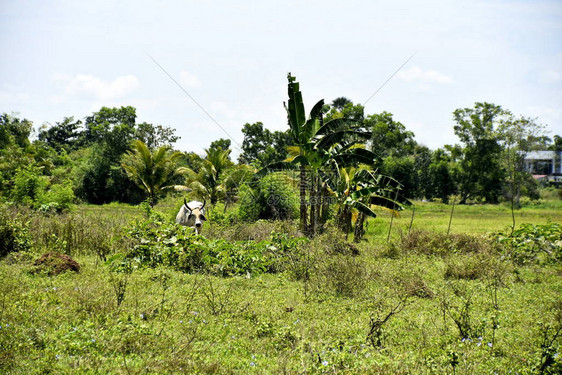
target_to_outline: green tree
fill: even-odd
[[[147,193],[151,207],[154,206],[159,196],[166,189],[172,188],[172,178],[174,174],[179,174],[186,169],[176,167],[176,160],[181,157],[182,152],[171,152],[169,146],[162,146],[152,152],[146,144],[139,140],[133,141],[133,150],[126,153],[121,164],[127,175],[133,182]]]
[[[397,157],[401,157],[414,154],[416,144],[413,132],[407,130],[403,124],[393,119],[393,115],[388,112],[381,112],[383,113],[370,115],[364,120],[365,127],[371,130],[372,134],[370,141],[371,150],[383,158],[390,156]]]
[[[352,101],[345,97],[338,97],[332,101],[331,106],[333,108],[336,110],[341,112],[347,104],[353,104]]]
[[[554,135],[552,144],[548,146],[548,150],[557,151],[562,151],[562,137],[558,135]]]
[[[448,203],[449,196],[450,196],[456,193],[457,189],[454,178],[453,166],[456,165],[453,161],[450,155],[446,149],[438,149],[432,153],[431,163],[428,170],[429,179],[429,185],[426,191],[426,198],[440,198],[443,202]]]
[[[390,176],[398,181],[400,181],[403,186],[403,194],[409,197],[416,197],[416,192],[417,188],[416,179],[415,158],[411,156],[395,157],[397,156],[388,156],[383,160],[381,168],[381,173],[385,175]]]
[[[91,116],[86,117],[85,122],[85,128],[82,141],[85,145],[98,144],[103,145],[105,154],[113,159],[118,161],[123,153],[128,150],[132,141],[135,137],[136,129],[136,108],[129,106],[125,107],[115,108],[102,107],[98,112],[94,112]]]
[[[33,123],[26,119],[21,119],[13,115],[11,116],[5,113],[0,116],[0,149],[7,148],[10,144],[14,144],[19,147],[24,149],[30,145],[29,137],[33,128]]]
[[[256,167],[262,167],[272,163],[284,160],[287,156],[287,147],[293,143],[290,135],[288,131],[276,131],[272,132],[268,129],[260,121],[252,124],[246,123],[243,127],[242,131],[244,138],[241,146],[242,150],[238,160],[241,163],[252,165]]]
[[[231,145],[231,140],[229,139],[220,138],[220,139],[213,141],[210,146],[209,149],[219,149],[224,151],[225,150],[229,150]]]
[[[248,123],[244,124],[242,131],[244,138],[241,147],[242,151],[239,157],[238,162],[246,164],[256,164],[260,159],[272,142],[271,133],[268,129],[264,127],[262,122],[257,122],[252,124]]]
[[[48,186],[48,179],[42,175],[40,168],[34,165],[17,168],[14,178],[14,187],[12,193],[12,197],[15,201],[29,206],[36,207],[40,204],[40,200],[41,196]]]
[[[499,140],[503,147],[502,164],[507,173],[504,190],[504,195],[512,204],[513,229],[515,226],[515,218],[513,209],[520,209],[520,198],[523,190],[529,187],[529,180],[536,184],[529,173],[524,170],[524,159],[526,154],[533,150],[543,149],[544,147],[541,141],[543,139],[544,127],[536,123],[535,119],[523,116],[517,117],[511,113],[506,111],[505,116],[498,122],[497,131]]]
[[[325,116],[325,121],[329,121],[333,119],[339,118],[343,118],[347,119],[356,123],[361,124],[364,120],[364,107],[360,104],[355,104],[347,98],[343,97],[339,97],[334,100],[331,105],[325,106],[323,111],[327,112]],[[357,125],[357,127],[363,129],[360,125]]]
[[[136,130],[135,126],[136,112],[135,108],[131,107],[111,108],[104,107],[85,118],[85,130],[81,135],[80,141],[83,146],[89,147],[89,156],[83,165],[79,185],[77,190],[80,197],[91,203],[99,204],[114,201],[128,202],[132,203],[140,200],[143,193],[127,176],[120,164],[121,158],[129,148],[135,136]]]
[[[501,194],[501,190],[505,175],[505,170],[502,166],[502,149],[495,128],[498,118],[506,113],[500,106],[488,103],[476,102],[474,108],[457,109],[453,113],[455,122],[454,131],[464,145],[460,162],[461,175],[460,184],[461,203],[465,203],[468,198],[483,199],[487,202],[496,203]]]
[[[174,129],[160,125],[155,125],[145,122],[144,122],[137,125],[134,137],[138,139],[144,143],[150,150],[164,146],[173,146],[181,137],[175,135],[175,129]]]
[[[72,117],[65,117],[62,122],[57,122],[52,126],[46,129],[41,130],[38,135],[39,140],[44,142],[57,151],[66,150],[67,152],[76,148],[76,144],[80,137],[80,130],[82,122],[80,120],[76,120]]]
[[[0,195],[9,196],[14,185],[14,179],[17,170],[34,164],[33,152],[31,143],[29,142],[29,138],[33,125],[31,121],[25,119],[21,119],[15,116],[4,113],[0,117]]]

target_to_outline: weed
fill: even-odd
[[[537,263],[541,262],[550,263],[558,263],[562,261],[562,224],[549,222],[548,224],[533,224],[527,223],[521,224],[520,228],[516,230],[510,235],[505,232],[500,232],[495,235],[496,241],[502,246],[504,254],[511,259],[517,264],[522,265],[528,263]]]
[[[388,313],[380,315],[380,310],[376,315],[371,315],[370,320],[369,326],[369,330],[367,336],[367,341],[375,348],[381,348],[383,344],[383,329],[391,317],[401,312],[408,303],[408,297],[402,297],[397,304],[392,307]]]
[[[544,323],[544,322],[539,323],[538,329],[539,337],[539,342],[538,359],[532,369],[539,374],[559,374],[562,370],[562,362],[559,357],[560,356],[559,352],[562,335],[562,300],[558,300],[553,306],[554,314],[554,318],[553,322]]]
[[[110,276],[110,281],[113,287],[114,293],[115,291],[116,303],[118,309],[125,299],[129,278],[129,274],[118,274],[112,273]]]
[[[447,234],[416,230],[413,230],[406,234],[401,234],[399,244],[390,244],[388,252],[393,253],[397,256],[401,253],[417,254],[443,256],[454,254],[487,253],[491,252],[491,242],[484,237],[462,234]],[[399,251],[394,247],[399,246]]]
[[[359,260],[353,257],[341,255],[333,255],[322,258],[318,257],[313,265],[313,269],[309,284],[311,291],[317,294],[328,293],[340,297],[346,297],[350,298],[355,297],[363,293],[368,280],[368,273],[363,263]]]
[[[227,288],[223,289],[217,286],[212,277],[208,276],[203,286],[201,292],[204,296],[211,314],[217,316],[225,314],[233,315],[234,314],[242,313],[249,307],[250,303],[240,304],[232,300],[234,294],[233,290],[236,280],[231,280]]]
[[[28,251],[31,247],[32,241],[30,236],[28,223],[23,222],[17,217],[13,218],[4,207],[0,207],[0,258],[4,257],[11,252],[23,252]]]
[[[444,318],[447,316],[453,321],[458,330],[459,335],[461,339],[474,339],[474,338],[482,335],[483,329],[482,324],[478,325],[474,323],[474,305],[473,300],[475,292],[465,285],[461,284],[455,284],[449,283],[449,285],[453,291],[453,295],[442,298],[441,303],[442,312]]]
[[[421,275],[424,273],[424,269],[412,269],[405,267],[395,273],[392,282],[394,287],[397,291],[398,294],[408,297],[414,297],[430,299],[436,295],[433,291],[427,284]]]

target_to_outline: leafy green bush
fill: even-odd
[[[496,240],[502,247],[504,254],[513,260],[516,264],[521,264],[542,262],[549,263],[557,263],[562,261],[562,226],[558,223],[549,223],[547,224],[536,224],[524,223],[510,235],[507,231],[496,234]]]
[[[253,186],[243,185],[240,189],[240,198],[239,215],[242,220],[249,221],[254,221],[260,219],[268,219],[283,220],[296,218],[298,213],[298,196],[291,188],[289,184],[288,177],[282,174],[272,174],[262,178]]]
[[[0,258],[5,256],[11,252],[17,252],[26,251],[31,248],[31,235],[29,234],[27,222],[26,224],[17,219],[11,217],[3,206],[0,210]]]
[[[41,205],[39,208],[43,210],[50,209],[58,212],[67,210],[74,202],[76,198],[73,191],[72,184],[71,180],[67,180],[60,184],[56,184],[52,185],[47,191],[40,195],[40,199]]]
[[[39,168],[35,166],[29,166],[17,169],[14,179],[14,186],[12,192],[12,197],[16,202],[35,207],[39,204],[39,200],[48,184],[47,178],[41,175],[41,172]]]
[[[164,223],[153,219],[137,221],[128,228],[127,234],[134,242],[132,249],[127,253],[112,257],[109,261],[114,270],[129,271],[137,267],[149,267],[166,266],[185,272],[205,272],[223,276],[257,274],[268,272],[276,272],[280,267],[273,263],[280,258],[279,253],[286,251],[285,247],[279,245],[280,240],[255,242],[251,241],[240,241],[230,242],[222,239],[210,240],[202,236],[193,235],[193,229],[175,224]]]
[[[29,166],[17,170],[14,180],[14,186],[11,194],[12,198],[15,202],[23,204],[39,210],[45,212],[53,211],[60,212],[68,209],[75,200],[75,197],[71,180],[66,180],[60,184],[54,184],[50,185],[48,177],[42,175],[39,167],[35,166]]]

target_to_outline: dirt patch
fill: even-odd
[[[80,272],[80,267],[79,263],[67,255],[54,252],[49,252],[44,254],[34,262],[35,272],[44,272],[51,276],[60,274],[64,272],[69,271]]]

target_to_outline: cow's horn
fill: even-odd
[[[187,210],[191,211],[192,210],[188,207],[185,197],[184,200],[184,204]]]
[[[202,210],[205,206],[206,202],[205,198],[202,206],[201,208]]]

